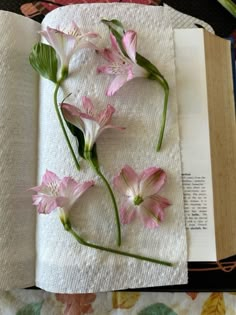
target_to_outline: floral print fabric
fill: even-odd
[[[119,292],[76,294],[56,294],[50,293],[40,290],[24,290],[19,289],[5,292],[0,292],[0,315],[84,315],[88,314],[99,315],[187,315],[232,315],[236,314],[236,292],[211,292],[199,293],[195,292],[177,293],[129,292]]]

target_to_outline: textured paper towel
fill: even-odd
[[[0,97],[1,101],[0,106],[0,174],[1,178],[0,191],[0,288],[5,289],[30,286],[34,285],[35,249],[35,212],[31,204],[31,194],[26,192],[28,188],[35,184],[37,163],[36,153],[37,133],[38,89],[38,79],[36,74],[29,65],[28,56],[32,46],[38,39],[39,24],[23,17],[9,12],[0,11],[0,29],[1,33],[0,50]],[[22,38],[26,32],[27,35],[22,42]],[[32,31],[27,33],[28,29]]]
[[[155,149],[163,104],[163,92],[157,83],[142,79],[133,80],[121,89],[115,97],[105,97],[104,91],[111,79],[103,75],[96,76],[96,66],[105,62],[95,52],[85,51],[78,54],[71,64],[72,75],[64,87],[64,95],[73,92],[68,101],[80,106],[83,94],[89,96],[99,109],[109,103],[113,104],[117,110],[114,116],[114,124],[126,127],[126,131],[111,130],[102,135],[97,144],[99,160],[103,171],[109,180],[127,163],[139,172],[150,166],[160,166],[166,170],[168,178],[167,183],[161,194],[169,199],[173,205],[167,209],[165,221],[159,229],[151,230],[144,228],[140,222],[136,222],[122,228],[123,242],[122,249],[132,252],[171,261],[176,265],[172,268],[138,261],[130,258],[104,253],[81,246],[69,234],[64,231],[56,213],[46,216],[39,216],[37,227],[37,264],[36,285],[49,291],[66,292],[90,292],[139,287],[187,283],[186,246],[181,178],[181,171],[175,88],[174,50],[172,29],[166,9],[159,7],[149,7],[127,4],[91,4],[65,7],[52,12],[45,18],[43,25],[66,27],[73,20],[85,31],[97,31],[102,34],[104,43],[109,45],[107,28],[100,22],[101,18],[116,18],[121,19],[127,29],[135,29],[138,33],[138,51],[157,65],[169,82],[171,90],[167,126],[161,153],[156,153]],[[84,195],[79,204],[78,208],[73,210],[71,219],[77,230],[88,240],[109,246],[114,246],[116,233],[113,210],[109,196],[103,185],[83,161],[81,172],[76,172],[54,112],[52,100],[53,86],[49,81],[41,80],[39,147],[39,182],[46,168],[55,172],[62,176],[71,175],[80,181],[95,178],[97,185]],[[116,195],[119,203],[120,196]],[[62,94],[59,99],[64,99]]]

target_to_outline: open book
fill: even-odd
[[[216,261],[236,254],[236,216],[235,212],[236,198],[235,190],[236,186],[236,138],[235,109],[230,41],[218,37],[199,29],[175,30],[177,93],[178,97],[183,179],[185,214],[189,248],[189,261]]]
[[[124,4],[88,4],[61,8],[50,13],[44,20],[42,25],[19,16],[1,11],[0,28],[2,39],[0,44],[2,77],[0,81],[1,110],[0,123],[1,162],[0,167],[2,182],[0,194],[1,201],[0,212],[0,278],[1,288],[24,287],[35,285],[49,291],[58,292],[95,292],[137,287],[182,284],[187,282],[187,251],[184,209],[184,200],[187,220],[189,260],[216,260],[219,240],[215,222],[220,222],[220,217],[215,221],[212,183],[215,167],[211,173],[211,163],[208,119],[206,105],[207,82],[204,78],[204,46],[201,40],[205,36],[202,30],[180,31],[174,36],[167,10],[163,8]],[[139,172],[150,166],[160,166],[167,172],[168,180],[162,192],[173,204],[166,212],[166,218],[159,229],[147,230],[138,222],[131,226],[122,227],[123,243],[121,247],[128,251],[174,262],[174,268],[137,261],[133,259],[100,252],[83,247],[64,231],[56,212],[49,216],[37,215],[31,204],[31,194],[26,190],[39,183],[46,169],[56,172],[60,176],[72,176],[79,180],[96,179],[97,185],[82,198],[79,208],[71,212],[71,220],[86,239],[115,248],[115,226],[109,198],[101,182],[82,161],[82,171],[77,173],[55,116],[52,100],[54,86],[51,82],[39,78],[29,65],[28,56],[33,45],[40,40],[38,31],[48,25],[55,28],[59,26],[63,29],[73,20],[85,31],[97,31],[104,36],[104,45],[108,45],[108,29],[100,21],[103,17],[120,19],[127,28],[137,30],[139,37],[138,51],[157,65],[168,81],[171,91],[167,124],[163,148],[159,154],[154,151],[162,109],[163,93],[157,83],[146,80],[135,80],[123,87],[116,98],[106,98],[104,92],[110,79],[95,74],[100,57],[90,51],[83,51],[72,62],[72,73],[60,92],[61,100],[71,92],[68,102],[81,106],[81,97],[85,95],[91,97],[100,109],[110,102],[116,107],[115,124],[126,127],[125,135],[114,131],[105,133],[98,143],[98,157],[109,182],[124,164],[129,164]],[[190,135],[188,116],[196,122],[195,116],[200,113],[192,107],[186,106],[186,100],[193,101],[189,82],[181,81],[181,69],[192,72],[194,68],[183,67],[183,59],[188,56],[185,46],[181,51],[181,43],[186,43],[185,36],[198,37],[199,49],[197,58],[201,65],[202,85],[199,89],[199,104],[203,104],[204,109],[201,113],[206,124],[200,126],[204,143],[197,143],[196,134]],[[235,138],[231,133],[234,127],[234,118],[231,74],[227,67],[230,109],[225,118],[230,120],[231,126],[226,133],[234,151],[230,157],[231,166],[226,165],[232,172],[232,182],[225,189],[235,184]],[[203,209],[198,209],[204,219],[198,220],[189,217],[195,218],[195,209],[189,210],[188,203],[194,204],[196,186],[200,188],[197,193]],[[227,212],[227,226],[223,225],[219,230],[233,232],[232,196]],[[220,257],[235,254],[236,247],[233,240]],[[192,142],[200,146],[206,154],[198,165],[199,160]],[[179,118],[180,122],[182,158],[182,171],[179,138]],[[176,96],[176,85],[178,100],[181,105],[178,119]],[[194,49],[194,42],[189,40],[188,50]],[[174,77],[177,68],[177,85]],[[184,186],[182,190],[182,173]]]

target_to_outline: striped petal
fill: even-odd
[[[126,52],[129,57],[133,62],[134,63],[136,63],[136,52],[137,40],[137,36],[136,32],[130,30],[126,32],[125,33],[122,39],[122,44]]]
[[[152,195],[155,194],[162,188],[166,181],[166,174],[161,168],[151,167],[142,172],[139,178],[140,182],[140,190],[144,198]]]
[[[135,197],[138,193],[138,176],[136,173],[130,166],[126,165],[125,165],[117,176],[114,177],[113,182],[114,185],[117,190],[122,194],[128,197],[132,197],[131,198]]]
[[[150,199],[146,199],[140,206],[139,216],[145,226],[152,229],[158,227],[160,224],[164,219],[164,209],[163,204],[156,201],[157,200]],[[165,208],[167,206],[166,204]]]
[[[117,75],[113,80],[109,86],[108,87],[106,93],[107,96],[113,96],[127,81],[127,75]]]
[[[132,222],[136,217],[137,216],[137,212],[133,204],[128,200],[127,199],[119,210],[120,212],[120,219],[122,224],[128,224]]]
[[[76,106],[65,103],[62,103],[61,106],[61,110],[64,118],[69,122],[74,125],[78,128],[83,130],[83,124],[80,118],[81,112]]]

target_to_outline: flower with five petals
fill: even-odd
[[[124,52],[120,49],[119,45],[114,35],[110,32],[111,48],[106,48],[98,52],[110,63],[98,67],[97,70],[98,73],[103,73],[108,74],[116,76],[109,86],[106,92],[106,96],[111,96],[115,94],[125,83],[135,78],[140,77],[149,77],[149,72],[137,64],[136,59],[137,33],[131,30],[127,30],[122,38],[122,47]]]
[[[120,127],[112,125],[111,122],[112,116],[115,111],[114,107],[108,104],[106,108],[98,113],[96,113],[95,109],[93,104],[89,98],[84,96],[82,99],[83,107],[84,111],[83,112],[76,106],[64,103],[61,106],[61,108],[64,118],[73,125],[80,129],[84,135],[85,145],[84,152],[91,152],[94,145],[97,139],[103,131],[109,128],[124,129]]]
[[[91,48],[96,49],[96,47],[93,43],[88,40],[100,36],[96,33],[92,32],[84,33],[84,35],[74,21],[71,26],[68,30],[64,32],[60,30],[52,28],[48,26],[46,30],[39,32],[55,50],[58,56],[61,65],[61,69],[62,75],[67,76],[68,72],[69,63],[72,56],[78,49],[87,48]]]
[[[54,173],[50,171],[46,170],[45,174],[44,174],[42,179],[42,183],[38,186],[32,188],[30,189],[38,193],[32,196],[33,201],[33,205],[36,205],[38,213],[48,214],[60,207],[60,216],[62,221],[66,223],[68,216],[69,212],[76,203],[83,193],[89,188],[94,185],[94,181],[89,181],[82,183],[76,182],[73,178],[69,177],[65,177],[61,179]]]
[[[162,197],[158,194],[159,190],[163,187],[166,181],[166,173],[161,168],[153,167],[148,168],[139,175],[129,166],[125,165],[118,175],[114,177],[113,183],[115,187],[126,199],[120,209],[121,222],[124,224],[129,224],[138,216],[147,228],[155,228],[159,226],[161,221],[164,219],[164,209],[170,205],[170,203],[166,198]]]

